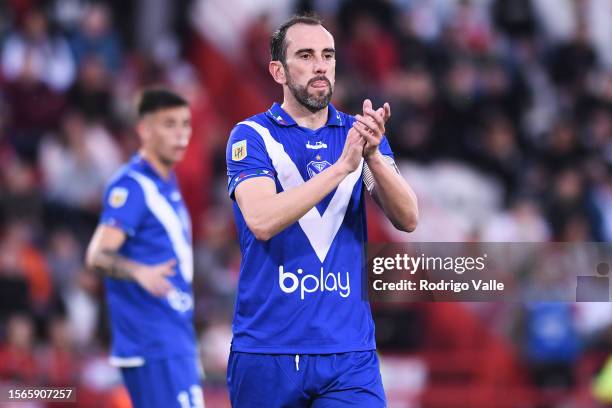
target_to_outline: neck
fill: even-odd
[[[162,178],[167,179],[169,176],[172,166],[166,164],[153,154],[141,148],[140,152],[141,156],[145,159]]]
[[[309,110],[298,102],[291,96],[285,95],[283,103],[281,106],[285,112],[287,112],[295,121],[299,126],[314,130],[316,130],[324,126],[328,119],[328,106],[314,113]]]

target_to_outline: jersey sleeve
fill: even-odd
[[[276,175],[263,141],[257,132],[247,125],[237,125],[231,132],[226,151],[226,157],[228,181],[228,191],[230,198],[235,199],[234,194],[236,188],[241,182],[254,177],[267,177],[275,179]]]
[[[118,228],[125,232],[129,236],[133,236],[147,211],[144,195],[141,187],[136,181],[128,177],[123,177],[109,185],[105,192],[104,197],[103,209],[101,214],[100,223]]]
[[[379,146],[379,150],[384,156],[388,156],[392,158],[394,158],[394,154],[391,148],[387,138],[384,134],[383,137]]]

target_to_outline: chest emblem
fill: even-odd
[[[311,161],[307,166],[307,170],[310,178],[312,178],[316,175],[320,173],[327,168],[331,166],[331,164],[327,161]]]

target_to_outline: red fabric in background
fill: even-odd
[[[202,221],[203,214],[207,211],[210,205],[213,184],[212,151],[214,141],[217,118],[205,95],[200,93],[197,100],[191,101],[192,117],[192,137],[188,148],[183,159],[177,166],[176,171],[181,191],[191,216],[192,220],[194,240],[200,239],[199,227]]]

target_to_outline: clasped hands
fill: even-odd
[[[385,133],[385,124],[391,115],[390,107],[389,103],[384,103],[383,107],[374,110],[370,100],[366,99],[363,103],[363,113],[355,115],[356,120],[353,124],[352,128],[359,134],[365,143],[363,150],[363,156],[366,160],[377,152],[379,146]]]

